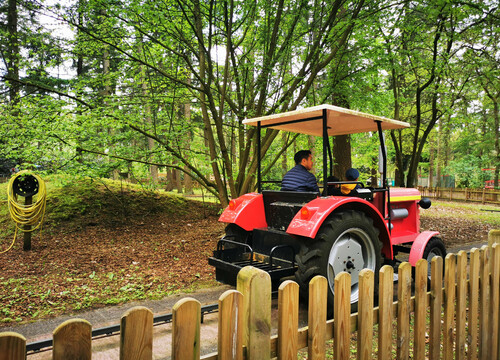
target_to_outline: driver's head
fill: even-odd
[[[299,150],[294,156],[295,163],[298,165],[299,164],[303,165],[307,170],[311,170],[313,165],[312,155],[310,150]]]

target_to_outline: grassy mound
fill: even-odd
[[[163,192],[144,189],[139,186],[119,181],[104,179],[97,180],[88,178],[73,179],[68,176],[50,176],[45,179],[47,188],[47,201],[46,214],[44,222],[44,231],[52,232],[63,228],[67,231],[76,231],[81,230],[88,226],[94,226],[103,225],[109,227],[113,227],[132,223],[143,222],[148,218],[160,213],[169,214],[175,217],[184,216],[189,212],[190,201],[180,196]],[[7,203],[7,183],[2,183],[0,187],[0,228],[3,234],[13,234],[14,225],[10,218]],[[214,209],[210,207],[210,211]]]
[[[41,235],[39,231],[33,232],[32,251],[22,251],[22,235],[19,235],[12,249],[0,256],[0,323],[0,327],[17,322],[24,322],[92,308],[124,303],[132,300],[157,299],[181,291],[189,291],[203,287],[216,285],[213,272],[207,261],[223,231],[224,225],[217,221],[219,208],[214,205],[186,199],[181,196],[143,189],[138,186],[108,180],[72,179],[67,176],[45,178],[47,187],[47,202],[46,217]],[[0,252],[8,247],[13,240],[14,225],[8,212],[6,190],[8,184],[0,184]]]

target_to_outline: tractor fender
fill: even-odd
[[[429,240],[433,237],[440,234],[439,232],[433,231],[424,231],[418,235],[412,244],[409,256],[409,263],[413,266],[415,266],[418,260],[422,259],[425,248]]]
[[[331,196],[329,197],[321,197],[313,200],[304,206],[295,216],[286,230],[287,233],[309,238],[314,238],[325,220],[331,213],[346,210],[356,210],[364,213],[373,220],[374,226],[378,228],[383,247],[382,252],[386,258],[393,259],[393,253],[390,234],[388,230],[387,225],[383,217],[375,206],[363,199],[356,197],[343,197]]]
[[[262,194],[256,193],[247,193],[235,199],[232,199],[219,218],[219,222],[230,223],[234,223],[247,231],[251,231],[256,228],[260,228],[267,227],[267,223],[265,217],[263,198]]]

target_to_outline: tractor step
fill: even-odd
[[[295,261],[295,253],[292,248],[284,245],[275,246],[271,251],[269,255],[254,252],[252,248],[247,244],[237,242],[224,238],[219,241],[213,256],[209,258],[209,264],[215,267],[216,271],[216,280],[220,282],[232,285],[236,285],[237,273],[246,266],[253,266],[269,273],[272,282],[277,282],[279,279],[293,275],[297,268]],[[291,256],[289,260],[276,257],[275,253],[279,250],[284,248],[291,248],[290,252]]]

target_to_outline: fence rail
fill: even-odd
[[[478,202],[485,204],[489,203],[492,204],[500,204],[500,190],[488,189],[485,188],[481,189],[455,188],[446,188],[436,187],[432,188],[420,186],[418,188],[422,195],[422,196],[439,199]]]
[[[468,259],[467,253],[448,254],[444,262],[443,277],[443,259],[436,257],[432,259],[430,289],[428,289],[428,262],[421,258],[415,267],[414,292],[412,297],[412,268],[409,263],[402,263],[398,269],[397,301],[394,301],[393,268],[385,265],[380,271],[378,282],[379,295],[377,307],[373,307],[374,272],[364,269],[359,276],[359,313],[350,314],[350,274],[341,272],[335,279],[334,319],[327,320],[327,280],[320,276],[313,278],[309,286],[308,326],[298,329],[298,285],[291,280],[281,284],[278,294],[278,334],[271,337],[271,281],[268,274],[252,267],[243,268],[238,276],[237,289],[225,292],[219,300],[218,352],[200,356],[200,302],[191,298],[183,298],[173,307],[172,348],[171,358],[175,360],[194,359],[216,360],[237,359],[265,360],[274,357],[281,359],[296,359],[299,349],[307,348],[308,359],[325,359],[328,341],[333,338],[333,359],[346,360],[354,356],[361,360],[391,358],[395,349],[398,359],[431,359],[499,359],[500,289],[500,244],[495,244],[490,248],[473,249]],[[120,359],[153,359],[153,315],[148,308],[136,307],[124,313],[121,323]],[[91,326],[86,320],[74,319],[62,323],[54,332],[53,359],[90,359],[92,351]],[[26,358],[26,340],[22,335],[12,332],[0,333],[0,360],[17,360]],[[351,334],[357,331],[357,344],[352,345]]]

